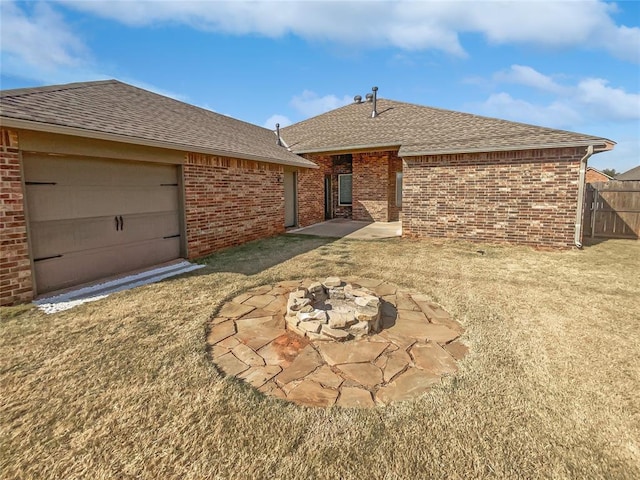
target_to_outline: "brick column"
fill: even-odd
[[[384,222],[389,222],[389,160],[391,156],[395,156],[394,152],[381,152],[361,153],[353,154],[353,220]]]
[[[21,178],[21,165],[18,147],[18,137],[17,132],[5,129],[1,129],[0,134],[0,244],[1,248],[0,263],[0,305],[7,306],[29,301],[33,298],[33,285],[27,238],[27,229],[24,205],[24,196]]]

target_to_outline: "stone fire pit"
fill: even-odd
[[[459,338],[465,330],[451,315],[425,295],[378,279],[352,277],[340,278],[291,280],[253,288],[231,299],[212,315],[208,324],[206,341],[209,354],[220,372],[240,379],[265,394],[306,406],[325,407],[331,406],[368,408],[411,399],[425,393],[458,370],[457,362],[466,355],[468,348]]]
[[[300,286],[289,294],[287,303],[285,320],[287,329],[312,340],[345,341],[359,338],[381,330],[381,299],[372,291],[357,284],[343,282],[337,277],[330,277],[321,282],[311,283],[308,287]]]

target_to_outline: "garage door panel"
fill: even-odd
[[[180,235],[180,224],[174,211],[147,214],[127,215],[122,215],[122,230],[118,230],[121,222],[114,216],[56,221],[33,222],[31,226],[32,249],[34,258],[39,258],[79,251],[113,246],[176,235]]]
[[[174,165],[162,165],[150,163],[78,157],[53,156],[40,154],[28,154],[29,161],[24,164],[25,178],[32,182],[47,183],[54,183],[60,186],[71,185],[114,186],[147,186],[177,183],[176,170]]]
[[[172,260],[180,256],[180,245],[179,238],[163,239],[140,242],[122,247],[98,249],[76,252],[45,260],[34,262],[38,292],[46,292],[65,288],[99,279],[104,277],[134,270],[148,266]]]
[[[128,187],[124,188],[112,187],[75,187],[71,186],[27,185],[27,199],[31,222],[48,221],[75,218],[83,218],[165,211],[177,211],[179,203],[178,188],[174,186],[166,187],[159,186],[149,187]]]

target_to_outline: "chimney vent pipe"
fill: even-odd
[[[377,109],[377,95],[378,87],[374,86],[372,89],[373,93],[373,107],[372,111],[371,118],[375,118],[378,114]]]

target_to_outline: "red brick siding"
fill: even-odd
[[[327,154],[304,154],[303,156],[317,164],[320,169],[306,169],[299,174],[298,186],[299,200],[300,226],[308,226],[325,220],[324,209],[324,179],[326,175],[331,175],[332,213],[332,218],[352,218],[352,206],[338,205],[338,175],[352,173],[352,166],[347,164],[334,165],[333,155]]]
[[[358,153],[353,155],[353,219],[356,220],[389,222],[389,188],[390,158],[396,157],[395,152],[389,151],[377,152]]]
[[[307,226],[324,220],[324,175],[331,175],[332,191],[332,209],[334,218],[351,218],[355,220],[376,221],[387,221],[398,220],[400,208],[395,207],[395,171],[402,171],[402,162],[395,151],[353,153],[351,169],[346,164],[333,165],[333,154],[306,154],[302,155],[321,167],[316,170],[306,170],[299,175],[299,198],[300,226]],[[338,204],[338,174],[353,173],[352,206],[342,206]]]
[[[389,182],[388,191],[389,213],[389,217],[388,221],[398,221],[400,218],[401,206],[396,206],[396,173],[403,171],[402,160],[395,154],[389,158]]]
[[[200,257],[224,248],[275,235],[284,232],[284,202],[283,167],[279,165],[221,157],[197,154],[187,154],[184,166],[185,218],[188,254],[189,259]]]
[[[1,234],[0,243],[1,247],[0,264],[0,305],[5,306],[30,301],[33,297],[33,288],[27,236],[27,227],[24,204],[24,195],[21,177],[21,162],[18,147],[18,136],[16,132],[5,129],[0,129],[0,230]]]
[[[610,178],[604,174],[596,170],[594,170],[590,168],[588,168],[586,172],[585,180],[586,182],[587,183],[602,182],[606,182],[610,181]]]
[[[298,174],[298,217],[300,227],[308,226],[325,220],[324,213],[324,179],[325,175],[330,174],[332,162],[330,155],[318,155],[304,154],[302,156],[316,163],[320,167],[317,169],[301,169]]]
[[[573,241],[578,185],[579,163],[585,148],[554,149],[430,156],[405,158],[402,221],[403,235],[410,237],[444,237],[495,242],[502,242],[566,248],[573,245]]]

